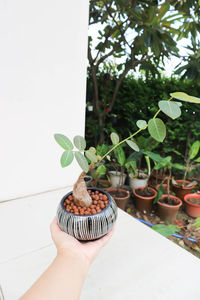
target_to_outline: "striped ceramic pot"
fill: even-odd
[[[110,231],[114,224],[116,220],[117,216],[117,206],[110,194],[103,190],[98,188],[91,188],[87,188],[93,191],[98,191],[103,194],[107,195],[109,201],[107,207],[100,212],[96,214],[92,215],[76,215],[73,213],[66,211],[64,206],[64,202],[67,197],[73,193],[71,191],[63,197],[58,207],[57,212],[57,217],[60,228],[67,233],[73,236],[79,240],[87,241],[88,240],[94,240],[99,238],[105,235],[109,231]]]

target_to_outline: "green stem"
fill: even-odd
[[[108,154],[109,156],[109,152],[110,153],[121,144],[125,142],[127,142],[125,141],[131,138],[137,134],[141,131],[145,129],[146,129],[147,125],[146,127],[141,128],[137,131],[131,135],[127,138],[126,138],[117,144],[112,147],[101,159],[99,162],[101,162]]]
[[[98,163],[98,164],[108,155],[116,148],[123,143],[130,139],[134,136],[136,135],[143,130],[145,130],[148,126],[147,124],[145,127],[141,128],[131,135],[120,142],[112,147],[100,160]],[[159,114],[161,110],[159,109],[155,114],[153,118],[155,119],[158,114]],[[174,98],[172,96],[170,99],[167,100],[170,101]]]

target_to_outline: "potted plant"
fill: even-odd
[[[116,171],[108,171],[112,185],[113,186],[107,190],[114,199],[117,204],[118,207],[124,210],[125,210],[126,205],[128,198],[129,200],[130,195],[129,191],[123,188],[124,183],[126,178],[125,170],[125,166],[126,160],[125,153],[121,145],[118,146],[118,147],[114,149],[113,153],[115,158],[111,160],[111,164],[115,169]],[[112,132],[111,136],[111,140],[114,146],[117,142],[119,142],[119,138],[117,134]],[[116,170],[121,170],[119,171]]]
[[[73,140],[74,144],[65,136],[61,134],[55,134],[54,136],[57,143],[65,150],[61,157],[61,166],[66,167],[70,165],[75,157],[78,163],[83,170],[73,188],[73,193],[72,191],[63,197],[58,207],[57,214],[58,222],[62,230],[63,230],[81,240],[91,240],[96,239],[102,236],[111,229],[117,217],[117,207],[114,200],[112,198],[107,192],[96,188],[87,189],[84,179],[85,174],[90,170],[94,168],[102,162],[106,158],[108,158],[110,153],[125,142],[134,150],[136,144],[131,139],[142,131],[148,129],[150,136],[159,142],[163,142],[166,135],[166,128],[164,123],[161,119],[157,117],[161,111],[173,119],[179,117],[181,113],[179,105],[176,102],[172,101],[173,98],[196,103],[200,103],[200,99],[188,95],[184,93],[177,92],[171,94],[171,98],[167,101],[159,101],[159,109],[154,116],[148,123],[144,120],[138,120],[136,123],[138,127],[138,130],[126,138],[120,141],[117,134],[112,134],[112,141],[113,145],[106,154],[101,157],[97,157],[96,153],[96,149],[92,147],[86,150],[86,143],[83,137],[79,136],[75,136]]]
[[[140,170],[141,169],[137,169],[137,166],[136,161],[129,161],[125,164],[128,173],[129,179],[129,186],[133,189],[140,187],[145,187],[147,183],[148,177],[148,176],[145,172]]]
[[[126,165],[125,164],[128,173],[129,181],[129,186],[130,186],[132,190],[139,187],[145,187],[147,183],[148,178],[147,169],[142,169],[142,161],[145,155],[149,156],[148,155],[148,153],[152,153],[152,151],[159,144],[152,137],[144,138],[144,136],[139,136],[136,140],[136,146],[138,146],[134,149],[135,151],[128,157]]]
[[[185,171],[184,174],[183,179],[179,180],[172,180],[173,190],[178,198],[179,197],[182,200],[184,200],[184,196],[191,193],[192,191],[195,187],[197,183],[196,181],[192,181],[192,182],[188,180],[187,179],[188,172],[190,172],[199,167],[200,163],[200,156],[198,157],[197,157],[199,153],[200,147],[200,141],[195,141],[190,147],[189,151],[186,151],[186,154],[184,158],[185,162],[185,165],[182,166]]]
[[[186,213],[190,216],[194,218],[200,217],[200,193],[191,193],[193,194],[188,194],[184,196],[184,200]]]
[[[125,170],[125,166],[126,160],[125,153],[121,145],[118,146],[118,147],[114,149],[113,154],[114,157],[109,157],[110,161],[110,165],[114,170],[108,172],[110,179],[111,182],[113,187],[116,188],[122,187],[122,185],[124,185],[126,177]],[[114,135],[116,138],[117,134],[116,133],[112,133],[111,136],[111,141],[115,140],[113,139]]]
[[[180,207],[181,207],[182,203],[181,199],[173,195],[170,191],[170,184],[172,176],[172,172],[171,172],[173,164],[171,160],[171,156],[167,156],[167,157],[161,159],[161,160],[155,167],[156,170],[160,170],[158,169],[163,168],[168,171],[169,175],[164,178],[162,183],[159,185],[157,185],[157,190],[158,192],[156,197],[154,200],[154,205],[156,202],[158,207],[157,210],[158,214],[160,218],[168,222],[173,223],[176,219],[177,214]],[[163,182],[167,182],[164,186]]]
[[[147,163],[148,171],[148,179],[146,183],[145,187],[138,187],[134,189],[133,190],[133,194],[135,198],[135,205],[138,210],[149,213],[151,212],[153,201],[155,198],[157,194],[157,191],[151,187],[149,185],[149,181],[151,173],[151,169],[150,160],[148,156],[145,156],[145,159]]]

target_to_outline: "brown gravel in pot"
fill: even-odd
[[[90,195],[92,199],[92,203],[88,208],[86,207],[82,207],[78,206],[74,203],[73,196],[74,195],[69,195],[67,199],[65,199],[64,204],[66,211],[73,213],[77,215],[92,215],[100,212],[105,208],[107,207],[108,203],[108,197],[104,194],[103,194],[98,191],[94,191],[88,190],[88,192]]]

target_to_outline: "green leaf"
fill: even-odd
[[[171,166],[171,161],[172,157],[170,156],[166,156],[168,157],[162,158],[163,159],[159,162],[158,163],[154,168],[156,170],[158,170],[162,168],[169,167]]]
[[[163,184],[161,183],[157,191],[157,193],[156,197],[153,202],[154,204],[158,202],[161,198],[164,193],[164,191]]]
[[[179,100],[192,103],[196,103],[200,104],[200,98],[194,97],[182,92],[177,92],[169,94],[172,96],[170,97],[172,97]]]
[[[139,152],[140,150],[137,144],[134,142],[130,140],[127,140],[126,142],[134,151]]]
[[[90,147],[89,150],[95,154],[96,154],[96,149],[94,147]]]
[[[100,165],[96,170],[94,174],[95,179],[100,178],[106,174],[106,170],[107,170],[105,166],[104,165]]]
[[[92,162],[95,162],[95,164],[98,160],[97,156],[90,150],[87,150],[85,153],[86,157]]]
[[[189,158],[192,159],[198,154],[200,147],[200,141],[195,141],[192,145],[189,152]]]
[[[97,145],[97,150],[96,148],[97,152],[96,150],[97,155],[104,156],[108,151],[108,146],[105,144],[101,144],[103,145]]]
[[[117,133],[113,132],[112,132],[110,136],[112,143],[115,145],[119,143],[119,137]]]
[[[63,149],[67,150],[71,150],[73,149],[73,145],[71,141],[64,135],[60,134],[55,134],[54,137],[56,141]]]
[[[154,230],[166,237],[168,237],[175,233],[180,231],[181,229],[176,225],[171,224],[167,226],[167,225],[162,224],[159,224],[155,225],[151,228]]]
[[[179,106],[174,102],[172,102],[163,100],[158,102],[160,103],[158,104],[161,111],[171,118],[174,119],[178,118],[181,114],[181,110]]]
[[[74,155],[72,151],[64,151],[61,157],[61,161],[60,159],[61,165],[63,168],[69,166],[72,162],[74,158]]]
[[[137,172],[137,164],[135,160],[134,161],[130,161],[125,164],[125,166],[127,169],[128,173],[133,174],[131,175],[135,175]]]
[[[147,126],[147,122],[144,120],[138,120],[136,123],[137,127],[141,129],[142,128],[144,128],[144,130]]]
[[[173,162],[172,167],[179,170],[186,170],[186,166],[182,165],[178,163],[174,163]]]
[[[74,144],[78,150],[83,151],[86,147],[86,143],[85,139],[81,136],[75,136],[73,140],[74,142]]]
[[[153,119],[150,119],[148,123],[148,129],[149,133],[153,138],[159,142],[163,142],[164,139],[166,135],[166,129],[165,125],[161,119],[157,118]]]
[[[116,158],[118,162],[121,166],[125,166],[124,165],[126,161],[126,159],[124,151],[122,147],[120,146],[118,146],[118,147],[114,149],[114,153]]]
[[[172,101],[175,103],[180,107],[182,106],[182,103],[180,102],[176,102]]]
[[[75,157],[79,165],[82,169],[84,171],[87,173],[89,168],[88,163],[85,157],[82,153],[78,152],[75,152]]]
[[[195,162],[200,162],[200,158],[199,156],[196,160],[195,158]]]
[[[199,217],[195,219],[195,223],[191,226],[200,227],[200,217]]]

